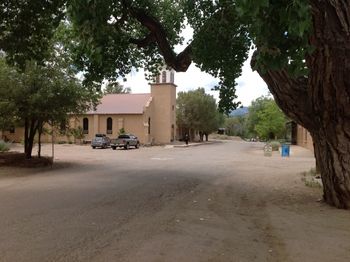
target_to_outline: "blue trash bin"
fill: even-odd
[[[281,153],[282,157],[289,157],[290,155],[290,145],[288,144],[282,144]]]

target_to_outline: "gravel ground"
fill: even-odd
[[[318,201],[322,193],[320,189],[305,187],[300,174],[314,166],[314,159],[310,151],[293,146],[291,158],[282,158],[276,153],[271,157],[263,157],[262,144],[236,141],[224,141],[214,144],[180,148],[166,147],[152,147],[128,150],[92,149],[88,146],[57,145],[55,149],[55,164],[52,168],[30,169],[0,167],[0,261],[204,261],[350,261],[350,215],[348,211],[334,209]],[[50,145],[45,145],[43,149],[48,156],[51,151]]]

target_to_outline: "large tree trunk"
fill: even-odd
[[[315,143],[315,154],[319,168],[321,172],[324,191],[324,201],[339,208],[350,208],[350,160],[349,149],[350,143],[349,139],[343,141],[344,145],[335,144],[321,131],[312,135]],[[334,128],[333,140],[335,141],[343,139],[338,135],[336,130]]]
[[[314,35],[311,39],[311,44],[315,46],[317,50],[306,60],[310,69],[309,86],[311,91],[310,96],[315,113],[316,119],[316,129],[310,131],[314,140],[315,146],[315,154],[318,166],[321,172],[324,189],[324,200],[328,203],[336,206],[340,208],[350,208],[350,77],[350,3],[346,0],[321,1],[312,1]]]
[[[260,74],[267,84],[277,103],[288,116],[309,130],[314,140],[316,161],[322,177],[324,194],[324,201],[339,208],[350,208],[350,76],[350,6],[347,0],[310,0],[313,19],[313,34],[310,39],[310,43],[316,48],[315,52],[306,59],[310,71],[309,76],[296,79],[291,78],[285,70],[275,71],[270,71]]]
[[[32,156],[32,150],[33,148],[35,135],[37,131],[38,127],[38,121],[37,121],[33,119],[29,120],[30,119],[26,119],[25,122],[25,138],[24,136],[25,144],[25,155],[27,159],[30,159]]]
[[[38,158],[41,158],[41,137],[43,130],[43,124],[40,122],[38,125]]]

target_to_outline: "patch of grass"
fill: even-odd
[[[304,172],[301,174],[302,176],[301,180],[305,183],[306,186],[313,188],[322,188],[322,185],[318,179],[319,179],[320,175],[317,173],[315,168],[313,168],[308,171]]]
[[[6,152],[10,150],[10,143],[8,143],[2,140],[0,140],[0,152]]]
[[[314,180],[307,180],[306,179],[305,184],[307,187],[316,188],[322,188],[321,184],[318,182]]]

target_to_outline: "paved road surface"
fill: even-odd
[[[270,158],[262,156],[261,143],[229,142],[186,148],[171,148],[155,147],[136,150],[93,150],[87,146],[60,145],[56,149],[57,165],[52,169],[33,170],[0,168],[0,261],[189,261],[350,261],[350,215],[348,211],[336,210],[316,201],[321,195],[320,190],[305,187],[298,174],[314,166],[313,154],[296,147],[291,158],[283,159],[276,155]],[[48,146],[43,151],[51,151]]]

